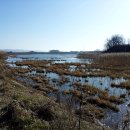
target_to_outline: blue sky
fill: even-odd
[[[110,37],[114,34],[122,34],[126,39],[130,39],[130,0],[0,0],[0,49],[17,49],[32,50],[36,50],[47,51],[53,49],[58,49],[62,51],[78,50],[87,51],[99,49],[103,49],[106,39]]]

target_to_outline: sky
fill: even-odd
[[[0,49],[11,49],[43,51],[47,51],[51,50],[56,49],[63,51],[92,51],[98,49],[103,50],[106,39],[110,37],[115,34],[119,34],[123,35],[125,39],[130,39],[130,0],[0,0]]]

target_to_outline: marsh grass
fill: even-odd
[[[121,68],[129,67],[130,65],[130,53],[110,53],[108,54],[107,52],[106,54],[102,54],[97,58],[96,62],[101,65],[105,67],[116,67],[118,70],[119,66]]]
[[[98,106],[102,108],[108,108],[116,112],[119,112],[119,108],[114,104],[108,101],[98,98],[91,98],[87,99],[88,102],[92,104],[96,104]]]
[[[50,61],[42,60],[43,61],[39,60],[35,61],[36,60],[25,60],[21,61],[17,61],[15,64],[18,66],[23,66],[36,67],[44,67],[42,68],[47,67],[45,66],[51,63]]]

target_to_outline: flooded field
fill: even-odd
[[[27,54],[29,55],[18,55],[15,57],[10,57],[6,60],[9,62],[12,62],[24,60],[46,60],[53,61],[57,63],[73,62],[85,63],[89,63],[90,61],[91,60],[83,59],[79,59],[77,58],[77,54],[29,54],[31,55]]]
[[[18,55],[15,57],[9,57],[6,61],[10,68],[11,67],[14,73],[17,80],[24,84],[37,90],[41,91],[51,97],[55,98],[58,102],[67,100],[64,100],[70,98],[75,105],[73,106],[76,111],[81,103],[84,114],[84,107],[89,106],[96,110],[91,113],[87,114],[90,118],[94,118],[98,119],[101,123],[113,128],[118,127],[118,129],[122,129],[120,127],[124,119],[128,116],[129,112],[130,95],[129,80],[129,68],[126,69],[122,68],[105,67],[97,64],[94,64],[92,59],[78,59],[75,54],[55,54],[57,55],[49,54],[37,54],[33,55]],[[99,114],[95,112],[100,111]],[[129,129],[128,127],[127,125],[127,129]]]

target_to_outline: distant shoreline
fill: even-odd
[[[33,54],[79,54],[81,52],[55,52],[57,53],[49,52],[8,52],[8,54],[15,55],[20,55]]]

